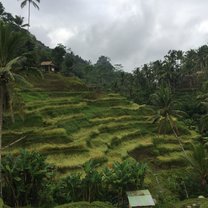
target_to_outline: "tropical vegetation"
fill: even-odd
[[[149,189],[157,203],[157,207],[175,207],[194,202],[207,205],[206,199],[186,199],[196,198],[200,195],[207,196],[208,172],[207,154],[208,134],[207,82],[208,60],[208,46],[204,45],[197,49],[192,49],[185,52],[171,49],[163,59],[154,61],[137,68],[131,73],[126,72],[120,64],[113,65],[109,57],[101,55],[95,64],[83,59],[65,46],[61,44],[52,49],[39,42],[29,31],[25,30],[24,18],[7,13],[0,2],[0,128],[1,170],[0,179],[3,189],[2,197],[5,203],[13,207],[29,206],[44,207],[128,207],[128,202],[125,191],[141,189]],[[44,61],[52,61],[57,68],[58,72],[46,72],[39,64]],[[39,1],[23,1],[22,6],[33,4],[37,9]]]

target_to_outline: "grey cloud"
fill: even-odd
[[[31,31],[42,41],[48,45],[53,46],[61,41],[68,47],[72,48],[73,51],[86,59],[95,62],[100,55],[105,55],[110,57],[113,63],[121,63],[128,71],[147,62],[162,58],[170,49],[186,50],[207,43],[208,39],[208,15],[207,11],[208,5],[208,0],[199,0],[201,1],[192,0],[104,0],[41,0],[40,11],[32,9],[32,26]],[[20,2],[13,0],[1,0],[8,11],[26,16],[26,9],[22,10],[19,7]]]

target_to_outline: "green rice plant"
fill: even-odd
[[[84,109],[82,108],[86,107],[87,103],[85,102],[80,102],[82,103],[74,104],[69,104],[53,105],[43,106],[39,108],[37,108],[33,110],[27,110],[27,113],[33,113],[45,111],[47,112],[49,111],[53,111],[58,109],[62,110],[63,109],[69,109],[67,108],[74,109]]]
[[[116,106],[113,106],[111,107],[112,109],[117,108],[118,110],[118,108],[122,110],[126,109],[127,110],[132,110],[133,112],[133,110],[137,111],[140,107],[140,105],[137,105],[139,104],[128,102],[130,103],[128,103],[124,105],[120,105],[120,104]]]
[[[12,142],[13,142],[22,137],[25,137],[25,139],[15,145],[18,147],[18,146],[22,146],[26,147],[32,143],[39,143],[40,141],[45,142],[63,143],[72,141],[72,139],[67,134],[65,129],[61,128],[56,128],[52,129],[46,128],[25,128],[27,129],[22,129],[22,131],[11,131],[5,132],[3,133],[4,143],[2,144],[7,145]]]
[[[23,100],[23,101],[27,102],[31,102],[43,100],[47,100],[49,97],[47,92],[35,91],[31,91],[27,92],[21,91],[21,93],[20,93]]]
[[[121,142],[133,140],[133,139],[137,138],[142,135],[140,130],[138,130],[136,131],[123,136],[120,138]]]
[[[97,129],[96,131],[92,131],[89,135],[90,136],[86,138],[86,144],[88,147],[92,147],[92,142],[91,141],[97,137],[100,133]]]
[[[37,113],[38,114],[27,114],[23,116],[23,117],[15,114],[15,123],[11,122],[11,118],[7,116],[4,121],[4,130],[8,129],[10,130],[21,129],[23,127],[42,127],[43,125],[43,118],[41,114]]]
[[[98,117],[90,119],[91,122],[95,124],[100,124],[116,121],[125,121],[123,120],[127,121],[133,119],[132,116],[126,115],[118,117],[110,116],[112,117],[103,117],[99,118],[101,117],[96,118]]]
[[[82,128],[87,127],[91,127],[91,124],[88,119],[84,117],[85,118],[79,118],[77,119],[64,121],[59,123],[58,126],[65,129],[68,134],[72,134],[72,133],[77,131],[81,129]]]
[[[70,98],[58,98],[60,99],[54,98],[56,99],[50,99],[43,101],[31,102],[26,104],[26,106],[29,111],[32,110],[39,109],[44,106],[48,106],[61,105],[74,104],[78,104],[79,102],[80,101]]]
[[[119,145],[120,143],[121,145],[121,139],[115,136],[116,137],[113,137],[110,144],[110,148],[112,148]]]
[[[61,123],[66,121],[73,120],[74,122],[74,119],[79,119],[84,117],[85,116],[81,113],[77,114],[69,115],[61,115],[56,117],[44,119],[44,121],[43,122],[47,125],[56,125],[61,122]]]
[[[89,137],[92,139],[99,135],[100,133],[98,130],[97,131],[93,131],[91,132]]]
[[[185,159],[183,158],[185,157],[182,157],[184,153],[181,151],[177,152],[173,152],[160,156],[157,157],[158,166],[159,164],[162,167],[168,168],[175,167],[180,167],[185,165],[186,163]],[[186,151],[187,153],[190,151]]]
[[[171,153],[170,152],[178,151],[178,152],[182,151],[181,146],[180,148],[179,144],[161,144],[157,146],[157,148],[160,152],[161,156],[163,154]],[[187,147],[189,146],[185,145],[184,144],[184,149],[186,150],[188,149]]]
[[[112,138],[111,142],[110,147],[113,148],[119,145],[123,142],[133,140],[139,137],[140,135],[141,137],[141,132],[138,130],[135,131],[130,133],[122,136],[120,137],[116,137]]]
[[[51,118],[56,117],[63,115],[71,115],[76,114],[83,113],[84,109],[82,108],[76,107],[78,108],[58,108],[45,110],[40,113],[43,115],[43,116],[49,118],[47,117]]]
[[[32,82],[34,86],[45,90],[52,91],[73,91],[83,91],[87,89],[87,86],[77,78],[75,77],[65,77],[60,74],[48,73],[44,75],[46,76],[45,77],[44,82],[41,82],[38,80],[33,79],[33,82]]]
[[[59,136],[67,136],[66,130],[63,128],[55,128],[51,129],[46,129],[41,132],[39,132],[38,128],[34,133],[35,135],[42,136],[45,138],[46,138],[50,137],[48,138]]]
[[[48,148],[42,149],[42,151],[39,151],[43,154],[49,155],[61,153],[63,152],[67,154],[67,155],[72,154],[81,154],[87,152],[89,152],[89,150],[87,149],[82,145],[67,146],[66,144],[66,146],[62,145],[57,145],[56,147],[50,148],[52,147]]]
[[[98,156],[100,157],[95,157],[90,160],[97,166],[100,166],[104,163],[108,162],[108,158],[105,156]]]
[[[87,101],[89,105],[93,107],[94,106],[106,107],[110,107],[113,108],[111,107],[121,105],[123,106],[129,104],[129,101],[122,99],[110,99],[108,100],[89,100]]]
[[[129,128],[133,128],[137,126],[138,126],[139,122],[134,121],[134,122],[125,123],[125,122],[120,124],[114,123],[111,125],[106,126],[102,126],[99,128],[99,132],[102,133],[106,132],[111,133],[115,131]]]
[[[78,98],[82,97],[86,94],[90,92],[88,91],[69,91],[57,90],[55,91],[47,91],[47,92],[49,96],[49,97],[53,97],[54,99],[54,97],[58,98],[62,97],[60,98],[67,97],[71,97]]]

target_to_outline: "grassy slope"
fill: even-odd
[[[78,203],[74,203],[62,205],[55,207],[58,208],[113,208],[113,206],[112,205],[101,202],[95,202],[91,203],[87,202],[76,202]]]
[[[93,159],[101,163],[111,163],[114,161],[119,161],[131,155],[135,157],[139,160],[147,160],[152,161],[154,165],[162,167],[168,167],[172,165],[182,164],[181,151],[177,141],[173,136],[161,136],[156,139],[161,142],[155,145],[153,139],[156,129],[151,122],[150,117],[150,113],[146,107],[127,101],[127,99],[117,94],[97,94],[88,90],[84,84],[75,78],[65,78],[57,74],[47,74],[44,80],[38,79],[32,79],[34,87],[29,90],[25,90],[20,93],[25,103],[24,121],[16,114],[16,121],[13,125],[7,117],[5,121],[3,136],[4,145],[24,136],[27,137],[19,143],[9,149],[5,150],[3,154],[12,153],[16,154],[21,147],[31,150],[39,151],[47,156],[47,161],[54,164],[63,175],[70,170],[80,170],[83,164],[89,160]],[[189,148],[188,144],[196,136],[194,132],[190,132],[190,135],[182,136],[182,139],[188,150]],[[155,146],[157,151],[155,153]]]
[[[184,201],[183,201],[176,204],[175,207],[176,208],[181,208],[189,206],[195,207],[191,205],[195,204],[200,205],[200,208],[207,208],[208,206],[208,199],[189,199]]]

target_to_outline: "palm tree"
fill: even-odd
[[[15,17],[13,21],[14,21],[15,25],[17,25],[19,27],[23,28],[30,25],[26,24],[24,24],[24,17],[19,16],[15,15]]]
[[[193,145],[192,148],[192,152],[185,157],[188,162],[191,166],[192,168],[199,177],[200,178],[200,182],[202,190],[204,190],[207,184],[208,174],[208,153],[204,146],[201,144],[197,145]]]
[[[178,141],[184,153],[185,151],[183,145],[179,137],[179,133],[176,122],[176,119],[186,115],[185,112],[181,111],[176,109],[176,104],[179,104],[173,100],[173,97],[171,91],[168,87],[160,87],[158,91],[151,96],[152,104],[156,107],[156,112],[154,116],[153,117],[153,123],[157,123],[158,125],[158,132],[159,134],[164,133],[166,133],[167,126],[170,126],[171,129]]]
[[[205,82],[203,86],[203,90],[202,94],[197,97],[197,98],[199,101],[198,107],[201,108],[202,108],[203,112],[204,112],[200,119],[199,125],[199,129],[201,133],[202,134],[207,132],[208,130],[208,94],[207,92],[208,82]]]
[[[30,23],[30,10],[31,4],[36,8],[39,10],[39,7],[37,3],[40,3],[40,0],[22,0],[21,7],[22,8],[24,8],[27,4],[28,2],[28,29],[29,31]]]
[[[20,80],[24,81],[24,78],[20,75],[18,73],[19,70],[17,66],[20,64],[23,59],[22,57],[16,57],[17,53],[17,50],[19,50],[23,44],[24,42],[21,34],[13,31],[9,25],[2,22],[0,22],[0,197],[2,197],[2,186],[1,165],[2,138],[3,116],[3,112],[8,109],[12,112],[12,105],[11,82],[13,81]]]

